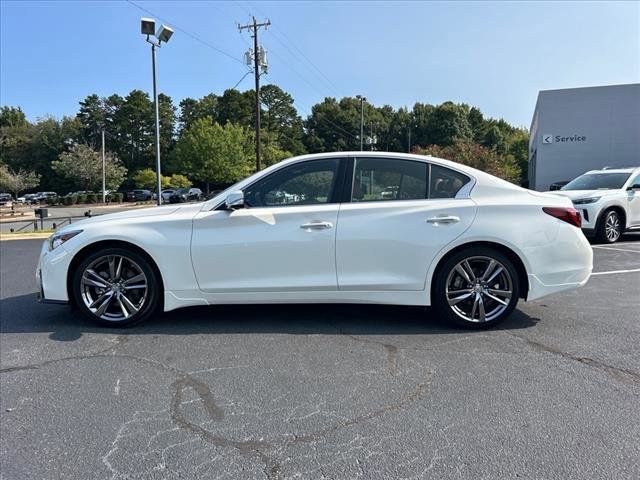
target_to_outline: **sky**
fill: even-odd
[[[175,35],[158,52],[158,90],[172,97],[176,105],[185,97],[197,98],[233,87],[248,71],[241,58],[251,42],[248,32],[238,33],[237,23],[248,23],[251,13],[260,21],[270,19],[272,26],[258,36],[268,53],[269,73],[260,81],[276,84],[293,95],[298,112],[306,117],[312,105],[329,96],[337,97],[363,95],[375,105],[412,106],[416,102],[436,104],[449,100],[477,106],[487,116],[504,119],[515,125],[529,127],[539,90],[640,82],[640,2],[366,2],[154,1],[48,1],[1,1],[0,6],[0,105],[20,106],[31,121],[46,116],[75,115],[80,101],[92,92],[104,97],[115,93],[123,95],[134,89],[151,90],[151,49],[139,32],[140,17],[152,17],[175,28]],[[253,88],[253,75],[247,75],[237,88],[242,90]]]

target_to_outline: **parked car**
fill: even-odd
[[[31,202],[32,203],[47,203],[49,199],[57,196],[57,192],[37,192],[33,198]]]
[[[565,196],[572,200],[573,204],[580,212],[582,216],[582,227],[585,235],[594,237],[597,241],[605,243],[615,243],[626,230],[640,229],[640,167],[617,169],[610,168],[589,171],[568,183],[554,194]]]
[[[194,305],[238,303],[367,303],[435,306],[442,317],[465,327],[480,328],[498,324],[510,315],[520,298],[532,301],[552,293],[578,288],[587,282],[592,270],[593,250],[580,229],[580,215],[567,197],[526,190],[476,169],[433,157],[385,152],[348,152],[299,156],[271,166],[243,180],[205,203],[129,211],[93,217],[61,228],[43,245],[36,273],[40,298],[44,301],[71,302],[90,319],[111,326],[128,325],[150,317],[159,307],[167,311]],[[286,191],[299,197],[299,203],[274,204],[269,200],[273,191]],[[383,199],[381,194],[391,176],[399,187],[398,200]],[[366,200],[355,187],[366,180],[372,184]]]
[[[13,204],[13,198],[11,194],[7,193],[0,193],[0,206],[11,207]]]
[[[36,196],[38,196],[34,193],[29,193],[31,194],[26,194],[22,196],[17,198],[16,201],[19,203],[28,205],[33,203],[37,203]]]
[[[550,183],[549,190],[550,191],[555,191],[559,190],[564,186],[570,182],[568,181],[559,181],[551,184]]]
[[[190,201],[200,200],[202,197],[202,191],[198,188],[181,188],[174,191],[169,197],[169,203],[178,203]]]
[[[152,199],[152,194],[150,190],[138,189],[127,192],[126,197],[127,201],[146,201]]]

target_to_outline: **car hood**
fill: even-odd
[[[94,216],[71,224],[64,228],[64,230],[76,230],[76,229],[95,224],[103,224],[107,222],[135,218],[145,218],[154,216],[171,215],[180,210],[191,208],[196,204],[192,204],[187,206],[177,206],[173,205],[150,207],[146,208],[132,209],[120,212]],[[194,211],[199,211],[202,205],[198,205],[198,208]]]
[[[551,194],[570,198],[572,200],[595,197],[600,197],[617,193],[620,191],[616,190],[606,190],[561,190],[550,192]]]

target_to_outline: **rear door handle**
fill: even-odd
[[[456,223],[460,221],[460,218],[456,216],[435,216],[437,217],[433,217],[426,219],[427,223],[430,223],[435,225],[442,224],[449,224]]]
[[[323,221],[319,221],[317,222],[312,222],[300,225],[300,228],[310,230],[316,230],[329,229],[333,227],[333,224],[329,222]]]

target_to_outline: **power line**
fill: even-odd
[[[242,60],[223,50],[217,47],[198,36],[180,27],[173,22],[156,14],[145,8],[137,4],[131,0],[126,0],[129,4],[150,15],[157,18],[163,22],[169,23],[172,27],[193,39],[219,53],[239,63],[244,64]]]
[[[243,76],[232,88],[233,89],[235,89],[251,72],[252,74],[252,70],[248,70]]]
[[[274,27],[284,38],[299,54],[313,69],[319,73],[325,83],[339,95],[337,96],[341,96],[339,90],[335,84],[326,76],[322,70],[313,63],[287,34],[276,25]],[[293,57],[300,61],[298,56],[292,51],[286,43],[282,41],[272,32],[273,37],[289,51]],[[246,3],[256,9],[261,14],[266,16],[266,14],[256,6],[248,1]],[[239,2],[234,2],[239,5]]]

